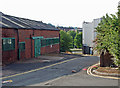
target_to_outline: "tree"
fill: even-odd
[[[71,36],[72,36],[73,39],[72,43],[73,47],[70,48],[74,48],[74,39],[76,35],[76,32],[74,31],[69,31],[67,33]]]
[[[114,63],[117,67],[118,66],[120,65],[120,33],[119,20],[117,16],[112,14],[111,13],[111,18],[107,13],[105,17],[104,15],[101,22],[96,29],[97,33],[97,36],[95,42],[96,44],[95,49],[99,51],[101,53],[105,52],[104,53],[107,51],[108,52],[113,56],[114,56]]]
[[[73,38],[74,39],[76,35],[76,32],[74,31],[68,31],[67,33],[71,35]]]
[[[65,52],[66,51],[70,51],[70,49],[72,46],[72,42],[73,40],[71,36],[69,36],[71,35],[66,32],[62,30],[60,32],[60,51]]]
[[[81,48],[82,46],[82,32],[78,33],[77,33],[74,40],[75,44],[77,47],[77,48]]]

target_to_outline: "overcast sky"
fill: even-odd
[[[118,11],[117,10],[118,3],[120,0],[0,0],[0,8],[1,12],[5,13],[6,14],[15,16],[20,17],[26,18],[34,20],[42,21],[46,23],[50,23],[56,26],[65,26],[82,27],[82,23],[83,21],[87,21],[89,22],[93,20],[94,19],[99,18],[105,15],[106,13],[110,14],[114,14]]]

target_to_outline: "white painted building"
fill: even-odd
[[[101,18],[97,18],[99,19],[95,19],[91,22],[83,22],[82,29],[83,27],[83,44],[84,50],[83,48],[84,52],[83,53],[89,54],[90,52],[90,47],[91,49],[94,45],[94,43],[93,42],[97,34],[96,33],[95,28],[97,27],[101,20]]]

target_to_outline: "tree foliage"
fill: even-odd
[[[73,40],[72,43],[72,47],[70,48],[74,48],[74,41],[76,34],[76,32],[74,31],[70,31],[66,32],[71,36],[72,36]]]
[[[69,36],[71,35],[66,32],[62,30],[60,32],[60,51],[65,52],[66,51],[70,51],[71,46],[72,48],[72,43],[73,39],[72,36]]]
[[[70,31],[66,32],[62,30],[60,32],[60,51],[65,52],[66,51],[70,51],[71,48],[74,48],[74,45],[78,46],[77,47],[77,48],[81,48],[82,46],[82,32],[80,33],[74,31]]]
[[[74,31],[68,31],[67,33],[71,35],[73,38],[74,39],[76,35],[76,32]]]
[[[96,29],[97,33],[97,36],[95,42],[96,44],[95,49],[99,51],[100,52],[110,51],[109,52],[110,54],[114,56],[114,60],[113,58],[115,65],[119,66],[120,64],[120,28],[119,15],[115,16],[117,15],[110,14],[112,15],[110,17],[107,13],[105,17],[104,15],[101,22]]]
[[[75,44],[76,47],[77,45],[77,48],[81,48],[82,46],[82,32],[78,33],[77,33],[74,40]]]

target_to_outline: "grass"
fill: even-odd
[[[77,54],[78,55],[83,53],[71,53],[73,54]]]
[[[72,51],[82,51],[82,49],[78,49],[74,48],[75,49],[69,49]]]

